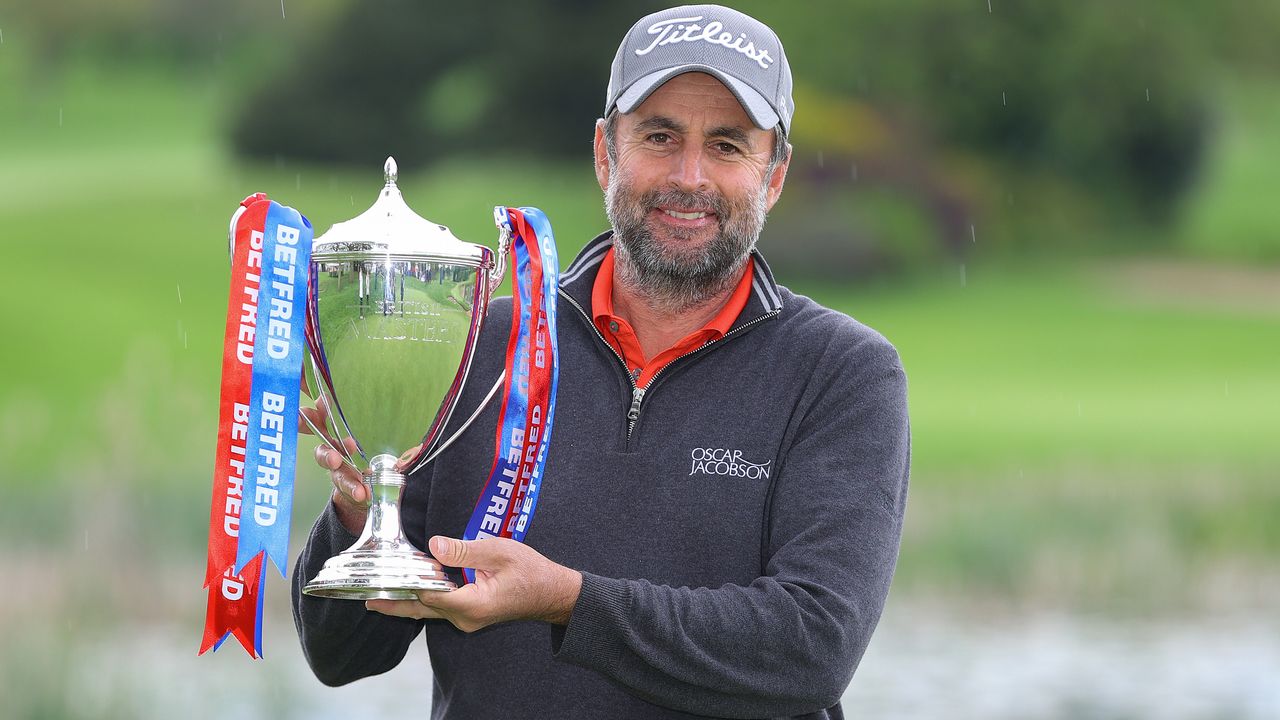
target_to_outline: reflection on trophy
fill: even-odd
[[[390,157],[385,165],[386,183],[374,205],[354,219],[338,223],[313,243],[307,315],[308,380],[329,406],[330,427],[312,429],[340,442],[331,443],[362,474],[372,500],[365,527],[355,545],[330,559],[303,590],[309,595],[353,599],[414,599],[417,590],[451,590],[455,587],[436,561],[406,540],[398,508],[406,477],[432,457],[462,389],[489,298],[501,279],[507,243],[496,254],[488,248],[458,240],[446,227],[421,218],[406,205],[396,183],[397,167]],[[420,445],[402,473],[394,469],[400,456]],[[359,452],[351,454],[340,440],[353,437]]]

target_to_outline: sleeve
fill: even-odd
[[[315,523],[294,568],[291,591],[294,620],[304,654],[313,672],[320,681],[329,686],[338,686],[392,669],[403,659],[411,643],[423,627],[423,621],[389,616],[366,610],[362,601],[313,597],[302,593],[302,588],[321,568],[327,559],[351,546],[357,539],[340,522],[330,501]]]
[[[905,375],[895,349],[879,336],[867,352],[835,352],[846,358],[822,362],[805,389],[799,411],[780,463],[767,515],[763,574],[748,585],[725,585],[716,589],[660,586],[645,581],[606,578],[584,573],[582,590],[567,628],[553,630],[553,651],[559,659],[600,672],[646,700],[681,711],[725,717],[787,716],[815,712],[838,704],[868,644],[883,607],[897,560],[908,483],[910,444]]]

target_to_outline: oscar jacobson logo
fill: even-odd
[[[744,460],[741,451],[724,448],[699,448],[691,450],[691,465],[690,476],[698,474],[737,477],[752,479],[768,479],[771,461],[760,463],[754,463]]]

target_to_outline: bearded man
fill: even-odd
[[[401,517],[407,535],[447,567],[475,567],[478,580],[449,593],[423,591],[418,600],[358,603],[303,596],[300,587],[330,556],[352,544],[366,521],[367,490],[336,452],[317,447],[316,461],[331,472],[333,501],[317,521],[294,574],[295,619],[307,658],[320,680],[336,686],[397,665],[419,633],[425,633],[434,671],[433,718],[534,718],[843,717],[839,702],[878,622],[896,562],[907,488],[910,447],[905,376],[895,348],[872,329],[777,284],[755,245],[767,214],[781,194],[790,158],[791,74],[781,43],[767,25],[723,6],[697,5],[670,9],[644,17],[625,35],[613,62],[604,115],[595,125],[595,166],[612,229],[591,241],[561,276],[560,390],[538,517],[522,544],[505,538],[459,541],[488,468],[498,410],[492,403],[450,448],[408,480]],[[473,357],[472,377],[493,378],[501,372],[508,327],[490,322]],[[459,404],[476,408],[488,383],[470,383]],[[501,300],[490,317],[508,317],[510,306]]]

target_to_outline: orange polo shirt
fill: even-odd
[[[605,339],[623,359],[639,387],[644,388],[656,373],[677,358],[723,336],[731,327],[745,306],[749,297],[754,271],[754,259],[749,259],[746,269],[730,297],[719,313],[700,329],[689,334],[675,344],[650,359],[646,359],[633,329],[627,321],[614,314],[612,297],[614,262],[614,250],[610,248],[603,259],[593,286],[592,307],[595,325]]]

